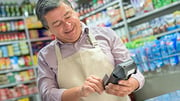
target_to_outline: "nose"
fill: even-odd
[[[67,21],[65,22],[64,23],[64,28],[65,32],[67,32],[71,30],[72,30],[72,23]]]
[[[65,21],[64,26],[66,28],[71,27],[71,23],[67,21]]]

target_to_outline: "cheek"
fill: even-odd
[[[51,32],[57,36],[61,35],[59,34],[62,33],[62,28],[53,28],[52,27]]]

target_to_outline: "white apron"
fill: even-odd
[[[81,49],[77,52],[71,56],[62,59],[62,57],[59,46],[56,44],[55,48],[58,61],[58,70],[57,79],[59,86],[59,87],[64,88],[66,89],[83,85],[87,77],[91,75],[94,75],[100,78],[103,78],[105,74],[111,75],[110,74],[114,68],[113,65],[108,61],[107,57],[102,51],[98,45],[96,40],[92,34],[90,33],[88,33],[91,44],[95,47],[94,48],[82,50]],[[129,97],[128,96],[122,97],[120,97],[108,94],[104,92],[100,95],[98,93],[94,93],[86,97],[81,98],[80,101],[130,101]]]

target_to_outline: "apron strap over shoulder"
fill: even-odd
[[[98,45],[98,43],[94,36],[92,34],[90,30],[88,36],[90,39],[90,41],[93,46],[93,47],[97,47]]]
[[[59,44],[55,44],[55,48],[56,56],[58,61],[58,65],[62,65],[62,57],[59,46],[57,45]]]

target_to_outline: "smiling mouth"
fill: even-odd
[[[63,33],[68,34],[74,31],[74,25],[73,28],[70,30],[65,31],[65,32]]]

